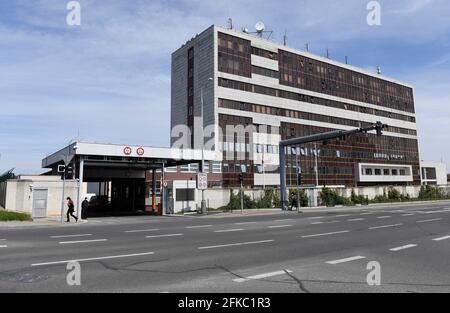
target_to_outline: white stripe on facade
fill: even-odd
[[[416,117],[415,113],[389,108],[373,104],[362,102],[357,101],[346,98],[338,97],[330,95],[323,93],[319,93],[312,91],[292,87],[280,84],[278,80],[270,78],[266,78],[265,76],[255,75],[255,78],[249,78],[241,76],[231,74],[223,72],[218,72],[218,77],[226,79],[238,81],[251,84],[254,84],[266,87],[271,88],[297,93],[301,93],[306,95],[329,100],[346,103],[378,110],[393,113],[401,114],[407,116]]]
[[[336,124],[327,123],[314,121],[299,119],[284,117],[276,117],[282,122],[304,125],[309,126],[314,126],[326,128],[345,130],[351,130],[356,128],[351,126]],[[249,112],[229,109],[219,108],[217,113],[222,114],[240,116],[251,118],[259,117],[262,118],[267,114]],[[396,133],[388,132],[383,132],[383,135],[387,136],[394,137],[404,138],[417,140],[419,138],[416,136]]]

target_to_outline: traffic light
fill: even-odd
[[[383,132],[382,132],[384,128],[388,127],[380,122],[377,122],[376,125],[377,136],[382,136],[383,134]]]
[[[238,180],[241,185],[244,181],[244,177],[243,173],[240,173],[238,176]]]
[[[297,186],[301,186],[302,184],[302,178],[303,178],[301,173],[297,174]]]
[[[73,167],[70,163],[69,165],[65,166],[65,170],[64,175],[65,175],[65,179],[73,179],[73,173],[74,175]]]

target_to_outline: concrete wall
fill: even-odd
[[[44,175],[39,177],[25,177],[28,179],[9,180],[7,184],[6,201],[5,210],[28,213],[31,215],[33,214],[33,191],[37,189],[48,189],[47,206],[47,217],[53,217],[60,216],[62,197],[62,181],[51,177],[46,179]],[[70,197],[73,199],[76,208],[77,204],[78,184],[76,181],[66,181],[65,192],[65,198]],[[64,210],[64,214],[67,209],[65,205]]]

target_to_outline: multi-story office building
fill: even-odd
[[[189,132],[183,146],[201,148],[202,120],[205,131],[204,144],[209,148],[223,151],[223,159],[214,161],[222,162],[220,175],[215,171],[215,185],[236,186],[238,174],[245,164],[245,185],[250,186],[279,186],[279,169],[278,144],[280,140],[340,129],[347,130],[367,126],[379,121],[389,125],[381,138],[373,134],[361,134],[347,139],[306,145],[287,150],[287,185],[296,185],[297,166],[301,167],[303,175],[303,184],[324,186],[420,185],[420,172],[418,142],[413,90],[412,86],[382,75],[295,49],[243,32],[212,26],[185,44],[172,55],[172,101],[171,105],[172,145],[180,145],[180,131],[185,125]],[[227,127],[240,125],[247,131],[234,133],[226,131]]]

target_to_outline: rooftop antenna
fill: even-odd
[[[348,56],[345,56],[345,64],[348,64]]]
[[[377,74],[381,75],[382,74],[381,67],[379,66],[377,66]]]
[[[327,47],[326,52],[326,56],[329,60],[330,56],[329,50]]]
[[[266,31],[265,28],[265,24],[262,22],[258,22],[257,24],[256,22],[255,28],[256,32],[249,32],[249,34],[257,34],[258,37],[263,38],[263,34],[265,33],[267,33],[269,34],[267,38],[267,40],[269,40],[273,33],[273,31]]]
[[[233,22],[232,18],[229,18],[227,21],[227,28],[231,30],[233,29]]]
[[[256,31],[260,38],[262,38],[263,33],[265,30],[265,24],[263,22],[260,22],[256,23],[255,27]]]
[[[247,33],[248,34],[249,33],[249,29],[245,27],[242,27],[242,31],[243,33]]]
[[[306,51],[309,52],[309,43],[306,43]]]
[[[287,30],[286,30],[283,38],[284,46],[288,45],[287,44]]]

